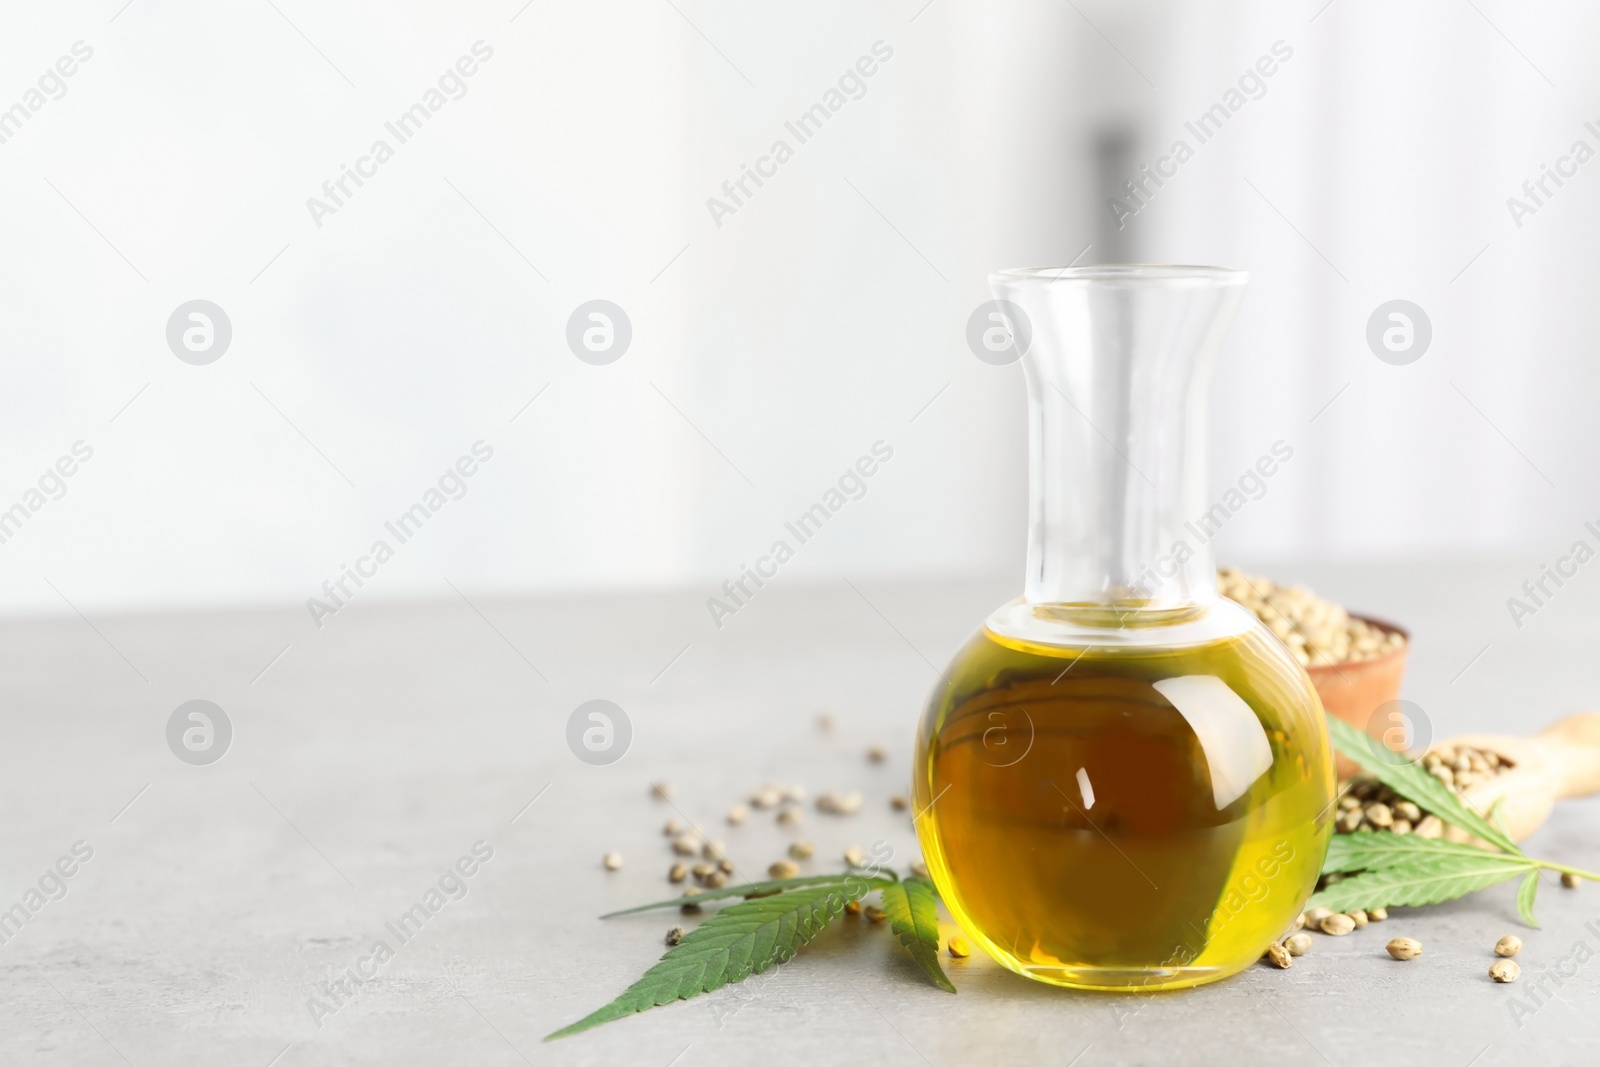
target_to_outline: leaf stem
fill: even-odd
[[[1595,873],[1552,862],[1541,860],[1533,860],[1540,867],[1590,880],[1600,882],[1600,874]]]

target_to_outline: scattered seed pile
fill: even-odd
[[[1359,777],[1342,784],[1336,828],[1338,833],[1389,832],[1401,834],[1413,833],[1426,838],[1438,838],[1444,830],[1441,821],[1372,778]],[[1422,767],[1457,794],[1512,768],[1512,762],[1496,753],[1463,746],[1441,746],[1430,750],[1422,757]]]
[[[693,883],[685,888],[684,897],[698,896],[702,889],[722,889],[738,871],[728,856],[725,841],[706,837],[701,829],[672,816],[663,824],[662,833],[668,839],[672,853],[685,859],[672,864],[667,871],[668,882],[681,885],[692,877]],[[733,805],[725,816],[727,824],[736,827],[744,825],[753,811],[771,811],[777,825],[788,828],[798,826],[805,820],[805,788],[768,783],[751,792],[746,802]],[[799,864],[812,859],[817,850],[812,842],[802,838],[787,845],[787,858],[776,859],[765,868],[765,878],[784,879],[796,877],[802,872]],[[861,811],[863,800],[861,792],[837,793],[819,794],[814,805],[819,813],[847,817]],[[866,852],[857,844],[844,849],[842,859],[852,868],[866,865]],[[651,785],[651,796],[668,802],[674,793],[671,784],[663,782]],[[622,861],[619,853],[607,853],[601,864],[608,870],[619,870]],[[890,798],[891,811],[905,811],[909,805],[902,795]],[[868,759],[874,763],[883,760],[876,747],[868,752]],[[747,881],[759,880],[761,876],[742,876]],[[689,864],[690,858],[699,858],[701,862]]]
[[[1331,912],[1328,908],[1317,907],[1305,912],[1298,917],[1290,934],[1269,946],[1261,959],[1281,969],[1288,969],[1296,958],[1306,955],[1312,947],[1313,939],[1302,930],[1315,930],[1330,936],[1343,936],[1373,923],[1388,920],[1387,910],[1382,908],[1346,913]],[[1523,946],[1518,936],[1508,934],[1499,939],[1492,948],[1497,959],[1489,967],[1488,974],[1497,984],[1517,981],[1521,967],[1510,958],[1518,954]],[[1410,961],[1422,956],[1424,951],[1422,943],[1412,938],[1403,936],[1390,939],[1384,950],[1396,961]]]
[[[1303,666],[1318,666],[1373,659],[1404,646],[1405,638],[1398,632],[1382,630],[1348,614],[1342,606],[1321,599],[1304,586],[1279,586],[1267,579],[1224,567],[1218,570],[1218,592],[1251,611],[1285,643]]]
[[[1336,913],[1327,908],[1317,907],[1301,913],[1296,919],[1289,934],[1269,946],[1262,958],[1281,969],[1289,969],[1294,958],[1306,955],[1312,947],[1313,939],[1303,930],[1314,930],[1330,936],[1343,936],[1370,923],[1384,921],[1388,918],[1386,909],[1345,913]],[[1410,939],[1398,939],[1390,944],[1389,952],[1399,958],[1394,947],[1399,941]],[[1415,954],[1420,954],[1421,946],[1417,943]]]
[[[745,882],[798,877],[802,864],[816,856],[816,846],[808,839],[791,840],[786,849],[787,857],[774,860],[760,873],[739,871],[728,856],[726,841],[708,837],[702,829],[677,816],[666,819],[662,831],[676,860],[667,870],[666,879],[674,885],[685,885],[683,897],[692,898],[707,889],[724,888],[734,876]],[[724,819],[730,827],[742,827],[758,813],[769,813],[779,827],[794,828],[805,822],[807,793],[803,786],[767,783],[750,792],[746,799],[729,807]],[[818,814],[847,818],[862,811],[863,795],[858,791],[821,793],[813,803]],[[850,845],[840,856],[849,867],[864,867],[868,858],[860,845]],[[658,782],[649,787],[652,798],[670,804],[674,791],[670,783]],[[873,744],[864,753],[867,763],[880,764],[887,760],[887,749]],[[604,869],[614,872],[623,866],[623,857],[617,852],[607,852],[602,859]],[[888,799],[890,810],[897,812],[909,811],[909,798],[896,794]],[[833,718],[825,714],[818,719],[818,728],[826,733],[833,728]],[[868,907],[863,911],[872,922],[881,922],[884,916],[876,908]],[[675,927],[667,934],[669,946],[682,936],[682,928]],[[688,899],[682,909],[686,914],[699,910],[699,905]],[[926,868],[920,863],[911,864],[912,873],[927,875]],[[864,913],[858,904],[850,914]]]
[[[1288,934],[1268,947],[1262,959],[1281,969],[1290,968],[1294,958],[1308,954],[1314,940],[1303,931],[1312,930],[1331,936],[1343,936],[1374,923],[1386,921],[1389,917],[1385,908],[1339,913],[1324,907],[1316,907],[1300,913]],[[1520,974],[1520,966],[1511,960],[1523,947],[1520,937],[1508,933],[1493,945],[1493,951],[1498,958],[1489,968],[1489,976],[1497,983],[1515,982]],[[1413,961],[1424,953],[1422,943],[1410,937],[1396,937],[1385,945],[1387,953],[1397,961]],[[1342,832],[1396,832],[1393,826],[1377,826],[1367,821],[1370,817],[1370,807],[1345,809],[1359,817],[1361,824],[1359,830]],[[1408,806],[1414,812],[1416,807],[1402,800],[1391,807],[1379,801],[1371,805],[1386,808],[1378,817],[1378,822],[1395,817],[1392,813]],[[1560,884],[1574,890],[1579,884],[1578,878],[1564,875]],[[1318,886],[1340,880],[1344,875],[1335,873],[1324,876]],[[1440,766],[1448,769],[1450,762],[1447,750],[1440,750]],[[1426,816],[1420,826],[1433,816]]]

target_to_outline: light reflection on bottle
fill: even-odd
[[[1215,806],[1220,811],[1238,799],[1272,764],[1271,745],[1259,720],[1250,706],[1221,679],[1210,675],[1184,675],[1155,681],[1153,685],[1181,714],[1194,732],[1206,757],[1212,783]]]
[[[1095,795],[1086,768],[1080,767],[1075,774],[1084,803],[1085,811],[1092,809],[1095,802]]]

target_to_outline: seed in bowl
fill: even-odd
[[[1252,612],[1285,643],[1301,665],[1316,666],[1372,659],[1403,647],[1406,639],[1398,632],[1386,631],[1351,615],[1342,607],[1318,597],[1307,588],[1280,586],[1267,579],[1224,566],[1217,574],[1219,592]]]

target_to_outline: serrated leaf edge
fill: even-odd
[[[1460,796],[1408,760],[1396,761],[1394,752],[1365,733],[1330,715],[1327,720],[1331,737],[1338,752],[1357,763],[1382,783],[1446,822],[1478,837],[1513,855],[1521,855],[1520,848],[1502,831],[1493,825]]]
[[[544,1040],[550,1041],[677,1000],[685,1000],[763,972],[776,963],[785,962],[810,941],[850,903],[877,887],[860,878],[847,882],[830,882],[741,902],[718,911],[669,950],[654,965],[612,1001],[574,1023],[550,1033]],[[714,949],[704,961],[694,958],[720,936],[733,939],[718,958]],[[663,996],[665,989],[645,994],[653,979],[658,982],[674,981],[673,996]],[[732,947],[745,940],[751,941],[748,958],[733,961]],[[691,968],[701,963],[700,971],[674,975],[671,964]],[[756,918],[775,906],[788,905],[789,911],[775,911],[770,918]],[[746,931],[736,929],[746,923],[755,924]],[[641,994],[639,1001],[630,1001],[630,994]],[[693,976],[692,984],[685,986],[685,978]]]
[[[1377,907],[1418,906],[1452,900],[1511,879],[1527,871],[1538,869],[1534,861],[1480,850],[1479,857],[1445,857],[1371,871],[1349,877],[1314,894],[1305,907],[1327,907],[1336,912]]]
[[[938,895],[931,882],[919,876],[913,876],[899,883],[880,888],[880,898],[894,933],[929,979],[942,989],[955,994],[957,990],[940,964],[938,956],[940,941],[935,903]]]
[[[1477,858],[1485,856],[1505,856],[1471,844],[1387,833],[1333,834],[1320,872],[1325,874],[1384,869],[1446,856]]]

